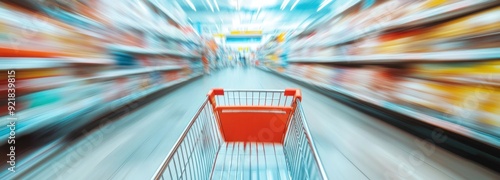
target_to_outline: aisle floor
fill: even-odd
[[[50,160],[20,179],[71,179],[75,180],[102,179],[150,179],[204,99],[207,92],[214,87],[238,89],[270,89],[301,88],[303,92],[303,105],[310,128],[318,147],[319,154],[330,179],[500,179],[500,175],[430,144],[401,130],[360,112],[318,93],[269,73],[253,68],[236,68],[222,70],[196,80],[119,119],[88,133],[90,134]]]
[[[243,180],[260,179],[288,180],[289,174],[287,170],[285,157],[283,149],[283,145],[276,143],[253,143],[245,144],[241,142],[230,142],[222,145],[218,153],[213,173],[211,174],[213,180],[239,179]]]

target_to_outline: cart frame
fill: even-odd
[[[211,179],[216,165],[221,147],[228,142],[243,142],[245,147],[249,144],[257,142],[271,144],[281,144],[286,161],[286,169],[288,173],[284,179],[328,179],[324,170],[306,120],[301,104],[302,95],[300,90],[296,89],[274,90],[235,90],[213,89],[208,93],[207,98],[196,113],[156,172],[152,179],[158,180],[163,179]],[[267,121],[262,121],[262,118],[267,118]]]

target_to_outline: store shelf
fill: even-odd
[[[85,64],[90,65],[111,65],[115,63],[115,61],[109,58],[99,58],[71,57],[49,58],[28,58],[20,57],[18,58],[0,58],[0,62],[3,66],[0,67],[0,70],[7,70],[14,69],[18,70],[33,69],[56,68],[61,68],[71,66],[72,64],[85,65]]]
[[[166,25],[162,27],[158,25],[149,23],[151,24],[148,25],[144,24],[137,24],[137,22],[136,21],[132,21],[124,20],[124,22],[120,22],[119,25],[120,26],[128,28],[146,32],[153,33],[165,39],[183,43],[191,43],[199,46],[201,44],[200,43],[193,40],[187,38],[185,34],[182,33],[182,31],[174,27]]]
[[[91,81],[105,81],[128,76],[140,74],[148,74],[154,72],[175,71],[184,69],[185,67],[174,65],[169,65],[167,66],[157,66],[136,68],[108,70],[96,73],[95,76],[82,78],[77,78],[73,76],[65,76],[43,77],[33,78],[20,80],[21,84],[17,85],[18,91],[19,89],[17,96],[23,96],[35,92],[68,86],[75,84],[84,84]],[[48,58],[12,58],[8,59],[4,58],[0,58],[0,64],[5,64],[5,66],[1,66],[0,70],[21,70],[44,69],[61,69],[69,67],[74,67],[75,60],[68,61],[68,59]],[[84,58],[81,60],[88,64],[88,59]],[[0,91],[7,91],[5,89],[0,88]],[[75,65],[81,65],[80,63]]]
[[[11,0],[9,1],[1,1],[4,3],[14,4],[14,5],[22,7],[32,11],[37,12],[41,11],[42,1],[23,0]]]
[[[498,5],[498,1],[494,0],[475,0],[473,1],[460,1],[439,7],[420,12],[412,15],[401,18],[396,21],[390,26],[385,28],[396,28],[410,26],[417,26],[436,22],[456,17],[473,12],[488,7],[493,7],[494,5]]]
[[[31,84],[29,89],[43,90],[66,85],[86,81],[101,81],[119,78],[134,75],[141,74],[145,74],[158,71],[169,71],[180,70],[184,67],[178,66],[158,66],[156,67],[150,67],[130,69],[112,70],[103,72],[92,77],[84,78],[74,78],[70,80],[62,81],[55,81],[36,84]]]
[[[18,92],[17,96],[22,96],[33,92],[47,90],[66,86],[70,86],[73,84],[83,84],[86,82],[94,81],[92,82],[101,81],[112,80],[117,78],[140,74],[147,74],[153,72],[159,72],[180,70],[184,68],[180,66],[159,66],[155,67],[151,67],[130,69],[111,70],[100,73],[95,76],[91,77],[83,78],[75,78],[67,76],[37,78],[29,80],[28,82],[22,82],[23,86],[18,86],[19,89],[23,89],[22,93]],[[44,112],[43,110],[39,112]],[[0,87],[0,91],[2,90]]]
[[[97,76],[89,78],[85,78],[82,80],[102,80],[111,79],[115,78],[128,76],[138,74],[144,74],[159,71],[165,71],[180,70],[183,68],[180,66],[173,66],[169,65],[171,66],[156,66],[140,68],[129,69],[115,70],[107,71],[102,73]]]
[[[69,66],[68,62],[61,60],[63,59],[53,58],[0,58],[0,64],[2,64],[2,66],[0,66],[0,70],[10,70],[15,69],[13,70],[30,69],[34,69],[55,68],[60,68]]]
[[[181,7],[177,4],[168,4],[168,1],[149,0],[145,2],[152,4],[151,5],[158,9],[158,11],[167,16],[167,17],[178,25],[183,26],[189,25],[188,21],[187,23],[187,18],[185,18],[185,16],[177,14],[180,12],[183,12]]]
[[[301,36],[303,36],[309,34],[326,22],[331,20],[341,15],[347,11],[352,8],[360,5],[362,1],[360,0],[351,0],[344,3],[334,11],[331,11],[331,13],[316,20],[307,25],[306,28],[299,32],[297,32],[286,38],[288,39],[295,39]],[[303,21],[299,26],[303,26],[303,24],[307,21]]]
[[[448,121],[432,116],[423,113],[408,107],[400,105],[385,101],[358,93],[351,92],[339,87],[323,83],[320,83],[300,77],[293,75],[285,73],[281,73],[275,70],[263,67],[262,69],[274,73],[308,84],[312,86],[317,87],[341,94],[349,97],[354,98],[373,105],[404,115],[414,118],[426,123],[461,135],[467,137],[480,141],[484,143],[489,144],[495,147],[500,147],[500,139],[496,137],[477,131],[473,129],[458,125]]]
[[[359,39],[375,32],[379,32],[388,30],[393,29],[419,26],[457,17],[488,7],[494,6],[499,4],[499,1],[491,0],[479,0],[475,1],[459,1],[454,3],[431,9],[417,13],[392,21],[373,25],[373,26],[360,30],[353,31],[354,33],[343,36],[336,40],[325,43],[307,43],[310,44],[304,48],[319,47],[328,47],[337,45],[353,41]]]
[[[161,34],[163,38],[175,41],[182,43],[190,43],[198,46],[202,45],[200,43],[193,40],[191,40],[185,37],[182,37],[185,35],[181,33],[177,35],[173,35],[172,33],[164,32],[159,32],[159,34]]]
[[[21,136],[52,124],[61,123],[70,123],[76,117],[83,117],[81,116],[90,117],[97,117],[113,110],[118,107],[120,107],[160,91],[176,85],[185,82],[202,75],[200,72],[196,74],[193,74],[185,78],[180,79],[157,86],[153,86],[143,91],[140,91],[104,104],[95,98],[89,98],[63,106],[57,106],[57,111],[53,111],[54,107],[43,107],[17,112],[17,117],[19,117],[16,126],[16,136]],[[1,138],[7,138],[10,130],[5,126],[0,129]]]
[[[126,52],[134,54],[149,55],[170,55],[179,57],[190,58],[194,59],[197,58],[201,58],[201,56],[187,53],[185,53],[173,50],[165,49],[146,48],[127,46],[115,45],[110,47],[111,50],[117,51]]]
[[[277,50],[278,50],[280,46],[279,45],[277,46],[271,47],[266,50],[265,50],[260,53],[262,56],[266,56],[270,54],[272,54]]]
[[[77,64],[100,65],[111,65],[115,63],[115,61],[107,58],[77,58],[73,57],[55,58],[25,58],[19,57],[21,58],[0,58],[0,64],[5,65],[0,67],[0,70],[5,70],[14,69],[18,70],[33,69],[56,68],[60,68],[67,67],[73,64]]]
[[[491,86],[494,87],[500,87],[500,81],[499,77],[488,79],[483,78],[479,77],[478,78],[464,77],[446,77],[442,76],[436,77],[423,77],[409,76],[407,77],[425,80],[441,82],[446,83],[458,84],[467,85]]]
[[[66,11],[61,9],[56,9],[49,7],[41,5],[38,7],[41,9],[47,14],[53,17],[57,17],[63,21],[69,24],[76,25],[74,26],[91,29],[98,28],[104,28],[107,26],[106,25],[93,19],[78,13]]]
[[[64,56],[64,53],[53,51],[46,51],[32,48],[22,47],[6,46],[0,45],[0,57],[31,57],[50,58]]]
[[[354,62],[377,63],[397,62],[414,61],[462,61],[481,60],[485,60],[496,59],[500,58],[500,48],[488,48],[486,49],[477,49],[459,50],[438,52],[418,53],[387,54],[365,55],[343,56],[319,57],[312,57],[290,58],[288,60],[289,62],[298,63],[337,63]]]
[[[60,58],[68,62],[73,64],[77,64],[82,65],[82,64],[95,65],[111,65],[115,64],[115,60],[114,60],[110,58],[106,58],[84,57],[63,57],[65,58]]]

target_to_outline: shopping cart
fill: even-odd
[[[301,91],[296,89],[276,90],[235,90],[213,89],[208,93],[207,98],[180,137],[166,158],[156,172],[153,179],[185,179],[189,180],[214,179],[228,179],[232,180],[245,179],[295,179],[299,180],[312,179],[327,179],[310,134],[301,105]]]

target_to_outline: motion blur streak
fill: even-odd
[[[333,179],[500,179],[500,33],[500,0],[263,0],[259,1],[221,0],[0,0],[0,155],[0,179],[150,179],[166,157],[210,90],[214,88],[245,89],[273,89],[298,88],[302,90],[305,115],[328,178]]]
[[[387,178],[406,179],[420,179],[435,178],[442,179],[473,178],[486,179],[495,177],[495,173],[431,145],[405,132],[360,113],[355,110],[299,85],[285,81],[280,78],[256,69],[238,69],[223,70],[211,76],[199,79],[177,90],[126,116],[121,117],[107,127],[98,129],[69,146],[64,148],[54,157],[45,162],[33,172],[21,177],[21,179],[74,179],[147,179],[152,175],[178,137],[205,97],[205,93],[213,87],[255,89],[282,89],[288,87],[302,87],[304,97],[303,106],[318,144],[320,155],[325,165],[326,170],[332,179],[383,179]]]

